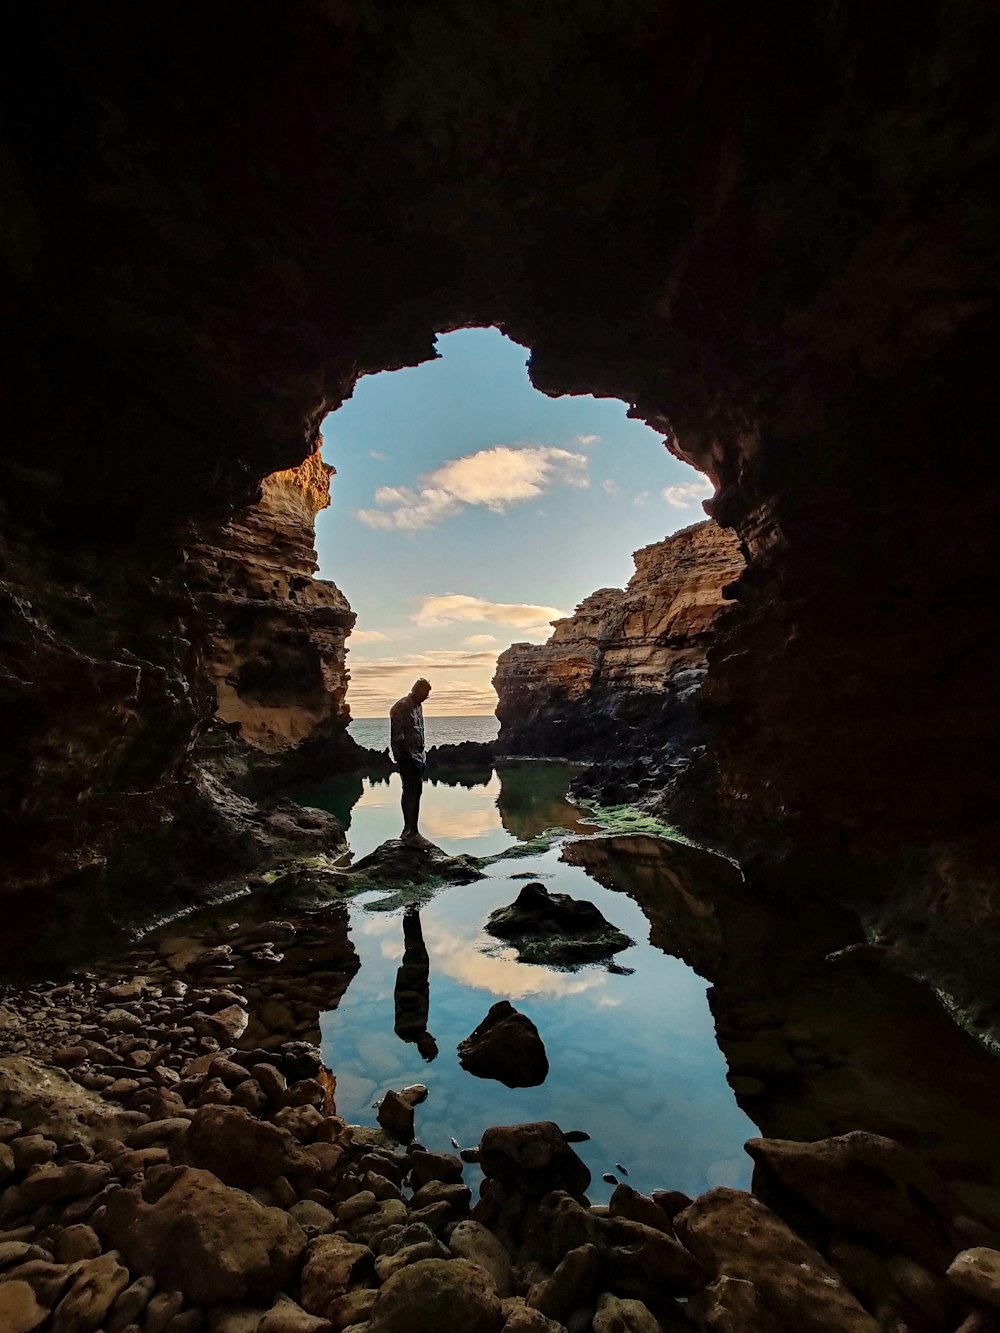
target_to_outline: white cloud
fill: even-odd
[[[373,449],[369,451],[370,457],[378,461],[386,461],[387,456],[383,453]]]
[[[354,629],[350,636],[352,643],[388,642],[388,636],[378,631],[370,630],[360,630]]]
[[[649,491],[644,491],[635,495],[633,499],[634,504],[641,507],[647,504],[651,494]]]
[[[613,479],[607,478],[602,481],[602,489],[609,494],[615,493],[618,489],[617,484]]]
[[[600,442],[601,437],[596,434],[579,434],[576,438],[578,443],[583,446],[588,446]]]
[[[483,647],[500,642],[493,634],[475,634],[467,637],[463,640],[463,644],[472,647]]]
[[[701,501],[714,493],[714,487],[707,477],[702,477],[693,482],[668,487],[663,490],[663,497],[669,505],[679,508],[688,508],[693,507]]]
[[[567,614],[557,608],[533,604],[492,602],[482,598],[461,594],[426,596],[412,620],[424,627],[432,627],[451,622],[488,622],[528,630],[548,629],[548,622]]]
[[[357,519],[371,528],[415,531],[432,527],[467,506],[483,506],[497,513],[503,513],[512,505],[534,499],[558,483],[584,488],[588,486],[587,459],[583,454],[548,446],[498,446],[445,462],[441,467],[419,478],[416,486],[382,486],[375,491],[374,500],[378,508],[356,510]]]

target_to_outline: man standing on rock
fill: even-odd
[[[422,705],[431,692],[431,686],[426,679],[420,678],[413,685],[409,693],[394,704],[390,711],[391,737],[391,751],[400,773],[402,782],[403,841],[417,845],[428,845],[418,832],[418,820],[423,778],[426,762],[424,725]]]

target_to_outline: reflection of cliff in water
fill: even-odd
[[[496,767],[501,784],[497,804],[504,829],[515,838],[528,841],[550,828],[563,828],[575,832],[592,831],[593,825],[580,810],[567,800],[567,775],[571,767],[563,762],[528,761],[504,761]]]
[[[951,1020],[928,988],[892,970],[879,953],[863,943],[859,924],[847,911],[814,898],[805,884],[797,897],[761,896],[728,861],[698,849],[652,837],[635,835],[581,840],[564,846],[562,860],[580,867],[605,887],[622,891],[638,902],[649,919],[651,943],[686,962],[712,982],[709,996],[720,1046],[730,1067],[729,1080],[740,1104],[767,1136],[811,1140],[859,1129],[884,1134],[924,1154],[970,1196],[983,1186],[1000,1186],[1000,1142],[995,1133],[995,1109],[1000,1099],[1000,1064]]]

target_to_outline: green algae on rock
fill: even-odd
[[[493,912],[486,922],[486,932],[515,945],[521,961],[566,966],[599,961],[631,946],[634,941],[608,922],[592,903],[562,894],[550,894],[541,883],[531,882],[523,886],[515,902]]]

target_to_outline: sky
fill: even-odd
[[[712,494],[708,480],[669,454],[657,432],[627,417],[624,402],[585,395],[549,398],[532,388],[526,370],[528,351],[493,329],[465,329],[437,338],[438,358],[421,366],[365,376],[347,402],[325,419],[323,457],[336,468],[329,507],[316,519],[319,576],[337,583],[358,616],[349,642],[349,704],[354,717],[378,717],[422,675],[432,682],[427,715],[480,715],[493,713],[497,698],[490,682],[498,653],[514,642],[543,642],[551,632],[550,620],[567,613],[598,587],[623,587],[634,571],[631,552],[704,518],[701,502]]]

